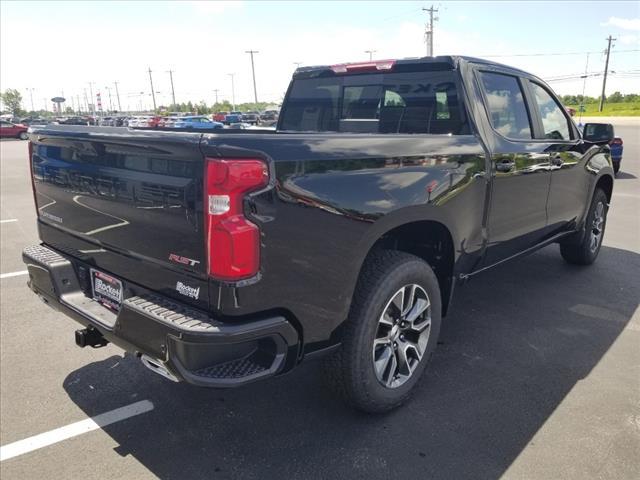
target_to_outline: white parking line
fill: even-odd
[[[4,220],[0,220],[0,224],[7,223],[11,223],[19,221],[16,219],[6,219]]]
[[[148,412],[154,409],[153,403],[148,400],[143,400],[93,417],[22,440],[0,447],[0,462],[62,441],[106,426],[140,414]]]
[[[0,279],[8,278],[11,277],[20,276],[28,274],[28,271],[26,270],[22,271],[12,272],[0,274]]]

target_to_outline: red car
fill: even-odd
[[[224,123],[226,119],[226,116],[230,113],[228,112],[218,112],[213,115],[213,121]]]
[[[29,139],[27,134],[28,126],[20,124],[16,124],[3,120],[0,123],[0,137],[5,138],[5,137],[18,138],[25,140]]]

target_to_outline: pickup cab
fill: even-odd
[[[540,79],[524,71],[475,58],[447,56],[299,68],[293,75],[275,131],[243,130],[216,133],[138,130],[97,127],[43,126],[30,130],[30,160],[41,243],[23,250],[29,274],[28,286],[44,301],[84,327],[76,331],[77,345],[99,347],[111,342],[136,355],[146,367],[169,379],[208,387],[232,387],[282,374],[313,358],[322,357],[325,380],[352,406],[368,412],[388,411],[406,401],[436,348],[441,322],[451,305],[454,289],[490,268],[555,242],[566,262],[585,266],[594,262],[601,247],[614,180],[608,134],[590,123],[580,132],[552,90]]]

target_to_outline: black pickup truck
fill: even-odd
[[[418,381],[434,349],[455,286],[500,263],[555,242],[566,262],[584,265],[594,262],[601,246],[614,178],[606,132],[613,129],[590,127],[599,137],[588,138],[579,131],[551,89],[538,77],[510,67],[473,58],[448,56],[299,68],[293,75],[275,131],[229,130],[213,134],[179,131],[138,131],[124,128],[47,126],[30,130],[30,160],[41,244],[24,249],[30,288],[50,305],[85,326],[76,332],[77,345],[98,347],[111,342],[138,356],[146,367],[172,380],[213,387],[231,387],[287,372],[305,360],[323,356],[327,381],[353,406],[366,411],[386,411],[402,403]]]

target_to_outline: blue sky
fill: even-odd
[[[220,98],[232,99],[229,73],[234,73],[236,102],[251,101],[253,94],[248,49],[260,50],[255,61],[259,100],[278,101],[284,92],[296,61],[307,65],[366,60],[365,50],[376,50],[376,58],[393,58],[425,55],[424,34],[426,15],[421,9],[432,2],[319,2],[278,2],[256,1],[228,2],[25,2],[3,1],[0,5],[0,88],[20,88],[28,102],[27,88],[33,88],[35,106],[41,106],[44,99],[61,93],[82,99],[90,81],[94,91],[100,90],[108,105],[108,86],[115,102],[114,81],[118,80],[122,108],[150,105],[147,67],[151,67],[160,103],[169,103],[170,93],[168,70],[173,68],[177,101],[213,101],[215,88]],[[611,33],[616,39],[610,67],[613,71],[606,91],[639,92],[639,77],[628,72],[640,72],[640,2],[550,2],[440,2],[435,31],[435,54],[462,54],[487,57],[528,70],[544,78],[583,73],[588,55],[521,56],[542,53],[597,52],[589,54],[589,72],[603,71],[605,39]],[[583,80],[551,82],[558,93],[581,93]],[[586,94],[598,95],[602,78],[592,77],[586,82]]]

